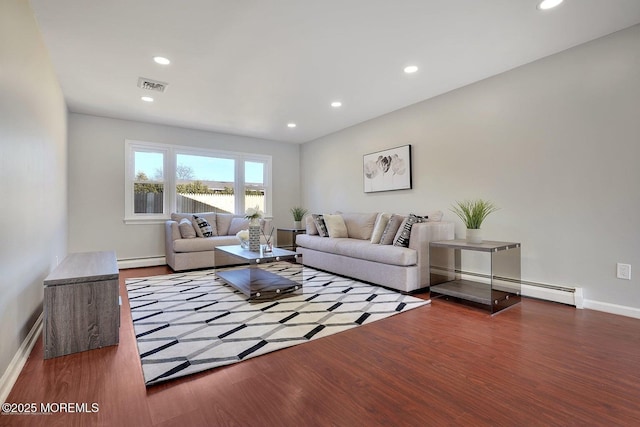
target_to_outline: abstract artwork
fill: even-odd
[[[364,155],[363,162],[364,193],[406,189],[412,189],[411,170],[411,145],[407,145],[398,147]]]

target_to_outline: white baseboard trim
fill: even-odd
[[[118,260],[118,269],[124,269],[135,268],[157,266],[166,265],[166,257],[150,257],[148,258],[124,259]]]
[[[15,355],[4,373],[0,379],[0,403],[5,403],[7,398],[26,362],[42,330],[43,324],[43,313],[41,313]]]
[[[640,319],[640,309],[632,307],[602,302],[591,300],[584,300],[584,308],[605,312],[613,314],[636,318]]]

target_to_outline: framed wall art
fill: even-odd
[[[364,192],[366,193],[407,189],[412,189],[411,168],[411,145],[407,145],[363,155],[363,168]]]

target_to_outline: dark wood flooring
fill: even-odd
[[[530,299],[493,317],[476,309],[438,300],[426,306],[393,317],[312,342],[148,388],[144,386],[123,279],[168,273],[167,267],[121,270],[122,319],[120,345],[43,361],[41,337],[6,402],[13,403],[98,403],[99,412],[43,415],[0,415],[0,425],[23,426],[372,426],[377,425],[396,426],[640,426],[640,320]]]

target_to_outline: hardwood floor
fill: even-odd
[[[440,300],[426,306],[352,330],[235,364],[146,388],[143,381],[124,285],[125,278],[169,273],[167,267],[121,270],[120,289],[123,300],[119,345],[43,361],[41,337],[6,402],[13,403],[83,403],[98,403],[98,412],[39,415],[0,415],[0,425],[14,426],[302,426],[443,425],[542,426],[640,426],[640,320],[529,299],[493,317],[478,310]]]

